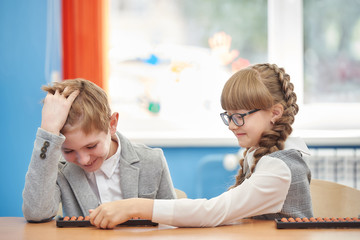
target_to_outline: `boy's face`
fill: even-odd
[[[111,139],[111,132],[110,130],[106,133],[102,131],[93,131],[87,135],[79,128],[73,127],[68,130],[64,135],[66,139],[62,146],[62,153],[65,159],[69,162],[71,162],[79,166],[83,169],[88,172],[93,172],[99,169],[104,161],[108,158],[113,155],[116,150],[116,144]]]

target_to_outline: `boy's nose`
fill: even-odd
[[[77,156],[77,160],[79,164],[83,165],[87,165],[89,163],[90,159],[90,155],[85,153],[78,153]]]

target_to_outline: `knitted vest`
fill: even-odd
[[[251,217],[257,219],[272,219],[286,217],[292,217],[294,218],[299,217],[301,218],[306,217],[308,218],[313,217],[312,202],[311,203],[310,188],[311,174],[310,170],[307,165],[302,158],[302,154],[298,151],[293,149],[277,151],[268,155],[268,156],[280,159],[288,166],[291,172],[291,182],[290,187],[283,206],[280,212],[272,214],[267,214]],[[244,166],[246,170],[246,177],[248,178],[250,174],[250,169],[246,166]]]

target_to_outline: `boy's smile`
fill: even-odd
[[[64,133],[66,139],[62,146],[62,151],[63,155],[66,160],[75,164],[79,166],[83,169],[88,172],[93,172],[99,169],[105,160],[107,159],[115,153],[117,148],[117,143],[111,140],[111,135],[109,130],[108,133],[101,131],[96,131],[92,132],[87,135],[79,128],[74,127]]]

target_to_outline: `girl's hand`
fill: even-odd
[[[66,98],[64,92],[65,94],[67,89],[66,87],[61,95],[57,89],[55,94],[48,93],[44,100],[44,105],[42,109],[42,117],[41,128],[45,130],[54,134],[59,135],[60,131],[63,127],[66,121],[70,109],[73,102],[80,92],[77,90],[73,92]]]
[[[102,204],[94,210],[90,210],[90,222],[94,225],[99,228],[106,229],[112,229],[117,225],[122,223],[130,219],[147,219],[151,220],[152,216],[153,206],[153,200],[149,199],[138,199],[128,199],[115,201]]]

